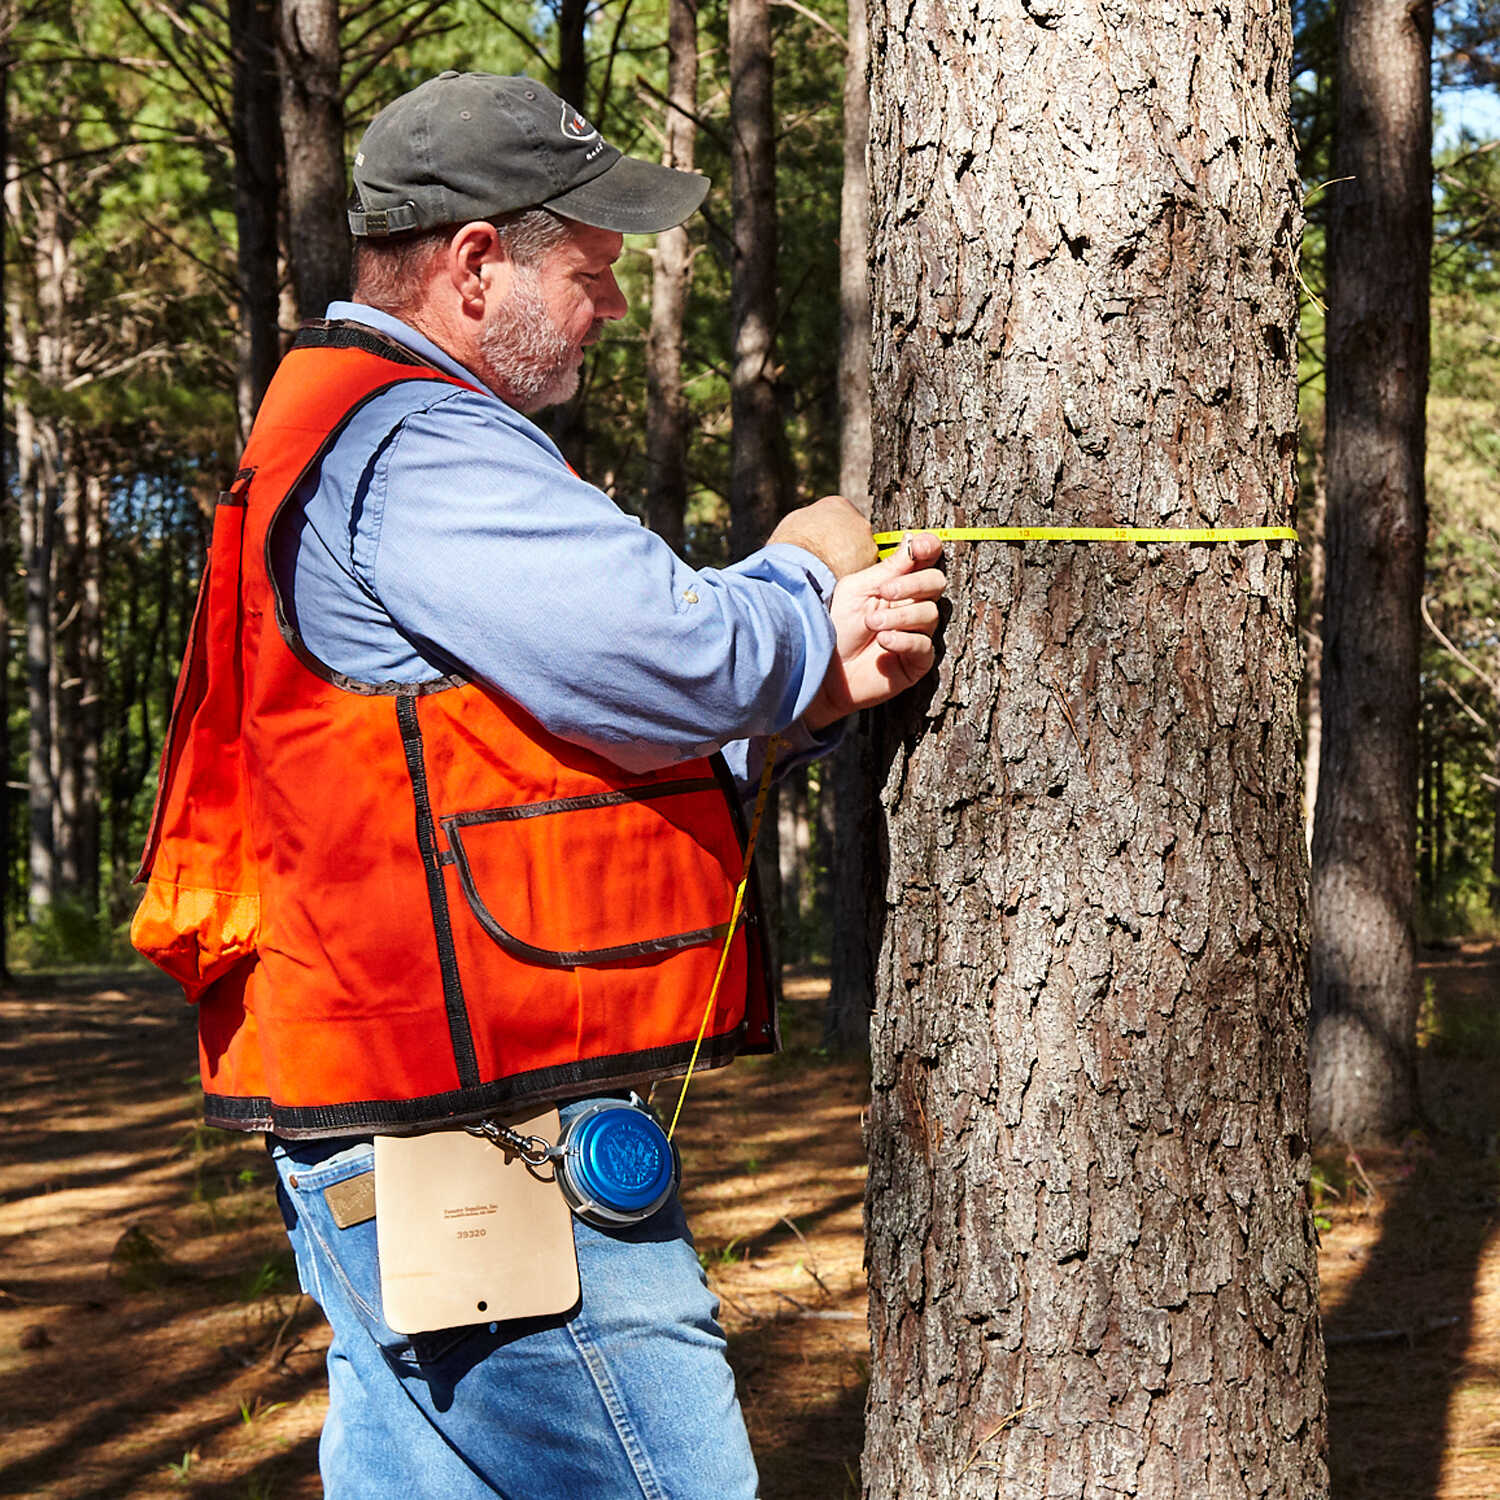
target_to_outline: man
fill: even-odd
[[[697,209],[705,180],[621,155],[560,99],[532,80],[446,73],[394,102],[370,124],[354,163],[355,298],[303,333],[275,378],[216,522],[211,558],[167,748],[134,939],[198,1001],[207,1120],[268,1133],[301,1280],[331,1321],[330,1408],[319,1455],[329,1497],[753,1497],[755,1473],[714,1313],[675,1195],[643,1221],[607,1229],[572,1221],[582,1298],[568,1312],[480,1321],[407,1338],[384,1320],[371,1181],[374,1136],[442,1133],[440,1147],[465,1139],[456,1127],[557,1103],[564,1126],[636,1087],[704,1065],[776,1044],[754,938],[728,920],[742,855],[735,802],[715,780],[727,763],[744,790],[780,735],[785,765],[828,749],[838,719],[897,693],[929,668],[942,581],[931,537],[876,565],[868,525],[837,496],[792,513],[757,554],[726,570],[694,570],[573,472],[526,414],[573,394],[584,350],[627,309],[612,272],[626,233],[664,230]]]

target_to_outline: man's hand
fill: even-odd
[[[840,579],[871,566],[877,557],[869,522],[842,496],[832,495],[797,509],[784,516],[768,538],[768,543],[785,543],[798,546],[814,554]]]
[[[930,669],[934,658],[932,635],[938,621],[938,601],[946,585],[946,576],[933,565],[941,553],[941,543],[931,534],[917,533],[908,538],[889,559],[840,578],[829,606],[838,637],[835,655],[819,692],[803,719],[815,731],[857,710],[882,703],[913,684]]]

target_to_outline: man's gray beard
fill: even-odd
[[[486,368],[479,372],[502,399],[526,414],[571,398],[579,384],[578,346],[567,340],[553,325],[540,292],[539,278],[533,268],[516,267],[511,294],[485,320],[478,343]]]

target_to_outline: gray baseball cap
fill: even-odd
[[[353,236],[374,238],[494,217],[516,210],[540,206],[592,227],[627,233],[654,233],[679,224],[699,208],[710,182],[706,177],[626,155],[605,141],[585,117],[546,87],[528,78],[447,71],[387,105],[368,125],[353,162],[354,197],[347,216]]]

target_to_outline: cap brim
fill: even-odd
[[[557,197],[547,200],[544,206],[555,213],[590,226],[624,234],[660,232],[682,223],[700,207],[710,184],[705,176],[622,155],[605,172]]]

